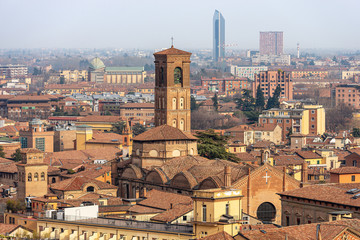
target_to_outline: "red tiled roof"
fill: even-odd
[[[100,116],[90,115],[85,117],[84,117],[80,119],[79,118],[79,122],[104,122],[115,123],[120,121],[124,121],[125,119],[123,117],[117,116]]]
[[[219,232],[215,234],[210,235],[200,239],[201,240],[232,240],[236,239],[231,236],[231,235],[224,231],[220,231],[222,232]]]
[[[192,53],[181,50],[177,49],[172,46],[171,48],[158,52],[154,53],[154,55],[192,55],[190,54]]]
[[[173,208],[167,210],[161,213],[160,213],[150,219],[153,221],[165,222],[168,223],[173,221],[184,215],[193,210],[193,204],[191,203],[189,204],[178,204],[174,206],[173,207]]]
[[[278,166],[296,165],[300,165],[304,163],[304,160],[298,156],[294,155],[283,155],[279,156],[275,156],[273,157],[275,161],[275,165]]]
[[[321,156],[315,152],[309,151],[296,151],[295,153],[301,157],[301,158],[306,159],[314,159],[321,158]]]
[[[330,170],[330,173],[337,174],[351,174],[360,173],[360,168],[358,167],[340,167],[342,168],[338,168]]]
[[[186,133],[177,128],[172,127],[168,125],[163,125],[156,127],[149,130],[137,136],[132,140],[135,141],[156,141],[175,140],[197,140],[197,138],[191,134],[190,133]]]
[[[82,176],[78,176],[78,177],[71,178],[57,183],[52,184],[50,188],[52,189],[66,191],[72,191],[81,190],[83,185],[87,183],[92,183],[96,184],[99,188],[100,189],[116,189],[117,187],[107,183],[102,182],[97,180]]]
[[[20,225],[10,224],[8,224],[0,223],[0,234],[3,235],[7,235],[11,233],[19,227],[20,227]]]

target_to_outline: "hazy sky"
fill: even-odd
[[[149,49],[169,47],[173,35],[175,47],[187,49],[212,48],[212,17],[216,8],[223,14],[226,21],[226,44],[237,44],[239,49],[258,49],[259,31],[284,31],[284,48],[295,48],[298,41],[302,48],[335,48],[360,49],[360,18],[359,14],[360,0],[246,0],[184,0],[180,1],[162,0],[21,0],[0,0],[1,21],[0,48],[105,48],[109,47]]]

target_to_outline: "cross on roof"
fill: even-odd
[[[266,170],[266,175],[262,177],[266,179],[266,185],[268,182],[268,178],[271,178],[271,176],[268,176],[268,174]]]

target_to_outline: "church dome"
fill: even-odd
[[[105,68],[105,66],[101,59],[97,57],[93,59],[92,59],[90,63],[90,68],[96,70],[98,69]]]

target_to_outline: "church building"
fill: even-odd
[[[247,216],[256,218],[264,222],[281,223],[281,202],[277,193],[298,188],[300,187],[300,182],[289,176],[281,169],[272,166],[265,162],[259,167],[247,164],[241,164],[219,159],[209,159],[199,156],[197,150],[197,138],[191,135],[190,82],[190,59],[191,53],[177,49],[173,47],[154,54],[156,79],[155,88],[155,123],[156,127],[135,137],[133,141],[133,147],[131,160],[112,163],[112,182],[118,186],[118,196],[125,198],[145,197],[147,191],[154,189],[178,193],[191,196],[198,190],[221,189],[238,189],[242,191],[243,211]]]

